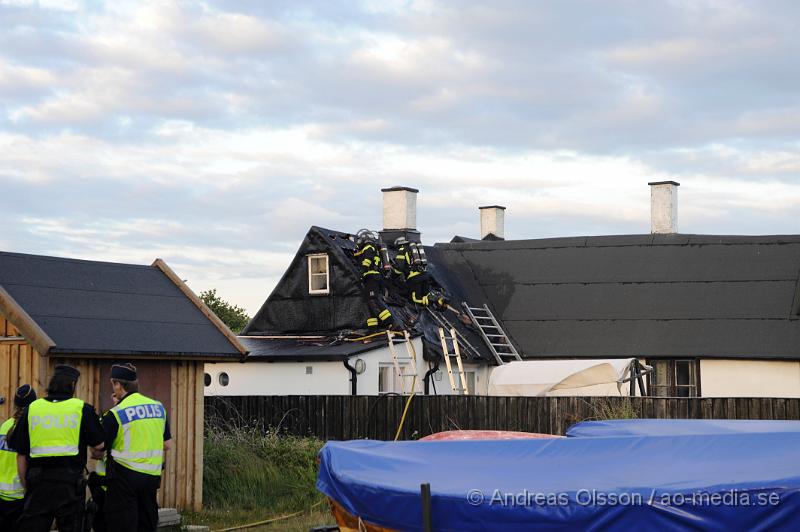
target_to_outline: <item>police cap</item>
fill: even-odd
[[[63,365],[55,365],[54,372],[53,376],[59,376],[59,375],[67,377],[75,381],[79,380],[80,374],[79,370],[72,366],[61,364]]]
[[[129,363],[124,363],[122,364],[114,364],[111,369],[111,378],[114,379],[129,381],[137,381],[137,372],[136,368],[133,364]]]
[[[29,405],[37,399],[37,395],[34,389],[28,384],[24,384],[17,389],[14,398],[14,405],[20,408],[23,408]]]

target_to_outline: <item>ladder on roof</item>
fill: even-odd
[[[460,353],[458,337],[454,328],[450,328],[450,336],[446,336],[445,331],[442,327],[438,328],[443,354],[447,369],[452,391],[458,394],[469,395],[468,387]],[[457,371],[454,372],[451,358],[455,358],[457,365]],[[453,352],[450,352],[448,341],[453,345]],[[460,386],[457,386],[456,379],[454,373],[458,374],[458,379]]]
[[[406,347],[407,356],[398,356],[395,346],[396,344],[392,331],[388,330],[386,331],[389,349],[391,353],[395,372],[400,379],[402,391],[402,395],[409,395],[421,392],[421,383],[417,373],[417,362],[416,351],[410,335],[407,330],[402,331],[403,339],[397,343],[404,343]],[[409,385],[409,378],[411,380]]]
[[[469,352],[475,359],[480,359],[484,358],[481,354],[458,330],[442,313],[431,310],[429,307],[425,307],[428,313],[440,328],[447,330],[455,330],[457,338],[461,348],[465,351]]]
[[[508,362],[516,360],[522,360],[516,349],[511,343],[507,335],[495,318],[488,305],[484,304],[483,307],[471,307],[464,301],[463,306],[468,316],[478,329],[484,341],[494,356],[498,365],[502,365]]]

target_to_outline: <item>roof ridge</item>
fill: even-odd
[[[115,267],[121,267],[143,269],[153,269],[151,265],[104,261],[54,256],[14,252],[0,251],[0,256],[6,256],[17,257],[36,260],[42,260],[58,262],[84,263],[99,264]]]

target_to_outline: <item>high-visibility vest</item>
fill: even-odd
[[[8,433],[14,424],[14,419],[10,418],[0,425],[0,500],[4,500],[9,501],[22,499],[24,495],[24,489],[18,475],[17,466],[17,453],[9,449],[6,439]]]
[[[107,475],[107,458],[105,453],[102,458],[97,460],[95,466],[95,473],[103,480]],[[101,488],[103,491],[107,491],[107,486],[102,484]]]
[[[73,456],[79,455],[80,427],[84,402],[76,397],[62,401],[52,402],[45,399],[37,399],[28,408],[28,428],[30,440],[30,458],[44,457]]]
[[[161,403],[137,393],[132,393],[110,410],[116,419],[119,427],[111,449],[111,455],[116,463],[135,471],[160,477],[163,460],[163,439],[166,422],[166,411]]]

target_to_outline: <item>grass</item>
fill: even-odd
[[[635,419],[640,416],[632,402],[628,397],[607,399],[597,401],[594,405],[591,405],[594,415],[585,420],[602,420],[625,419]]]
[[[207,525],[213,530],[260,521],[302,511],[298,516],[267,525],[245,529],[249,531],[288,530],[307,530],[316,525],[335,524],[323,496],[316,490],[316,455],[324,443],[316,439],[284,435],[255,426],[230,426],[221,431],[217,424],[205,437],[203,497],[205,509],[201,512],[183,514],[183,524]]]

